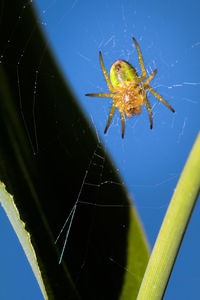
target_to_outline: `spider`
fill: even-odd
[[[97,97],[104,97],[113,98],[113,101],[110,112],[106,127],[103,133],[106,133],[110,124],[112,118],[114,114],[115,109],[117,108],[121,114],[122,128],[122,138],[124,138],[125,124],[125,114],[127,117],[131,117],[135,114],[139,114],[142,112],[141,105],[147,104],[146,105],[149,114],[150,124],[150,129],[154,128],[153,127],[153,123],[152,112],[151,106],[148,100],[146,93],[148,89],[158,100],[162,102],[173,112],[175,111],[148,83],[153,79],[157,72],[157,68],[146,80],[146,72],[140,48],[135,38],[133,40],[137,49],[139,61],[142,73],[140,78],[134,67],[129,63],[123,60],[119,60],[115,61],[111,67],[110,72],[110,80],[104,65],[101,52],[100,50],[99,55],[102,70],[109,89],[111,93],[86,94],[86,96]]]

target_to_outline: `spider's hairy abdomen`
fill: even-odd
[[[125,61],[121,60],[116,60],[111,67],[110,72],[110,78],[112,85],[116,88],[123,85],[123,86],[128,85],[133,82],[136,82],[138,75],[134,67],[129,63]]]

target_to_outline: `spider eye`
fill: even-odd
[[[134,108],[131,106],[129,106],[126,111],[126,113],[128,117],[132,117],[132,116],[134,112]]]

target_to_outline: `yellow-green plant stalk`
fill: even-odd
[[[146,299],[157,300],[162,299],[166,286],[174,264],[181,242],[194,206],[200,190],[200,133],[199,133],[182,173],[172,198],[162,225],[154,247],[141,285],[137,300]]]

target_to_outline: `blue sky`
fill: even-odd
[[[134,199],[134,203],[139,213],[151,247],[153,246],[174,189],[190,150],[200,128],[200,34],[199,1],[136,1],[124,0],[118,1],[110,0],[94,1],[36,0],[39,16],[39,23],[48,36],[49,42],[65,75],[85,112],[103,141],[106,149],[111,155],[131,195]],[[176,110],[175,115],[153,96],[149,94],[149,100],[153,109],[154,128],[150,130],[147,109],[143,108],[142,114],[126,120],[125,139],[121,140],[121,129],[120,114],[116,112],[106,136],[103,134],[112,101],[108,99],[98,98],[88,98],[83,95],[87,93],[109,92],[100,67],[98,54],[101,49],[107,72],[115,60],[120,59],[127,60],[140,72],[137,52],[132,40],[133,35],[137,40],[141,49],[146,70],[149,75],[157,67],[158,73],[151,82],[151,86]],[[198,200],[196,205],[175,265],[164,299],[195,299],[200,297],[200,241],[199,237],[200,219],[200,204]],[[33,295],[33,299],[42,299],[39,288],[15,235],[4,213],[1,211],[0,221],[3,231],[1,243],[1,264],[5,273],[3,280],[13,277],[12,285],[14,289],[8,291],[1,288],[0,295],[1,300],[16,299],[30,299],[30,290]],[[19,276],[19,281],[16,281],[16,273],[20,268],[22,272]]]

